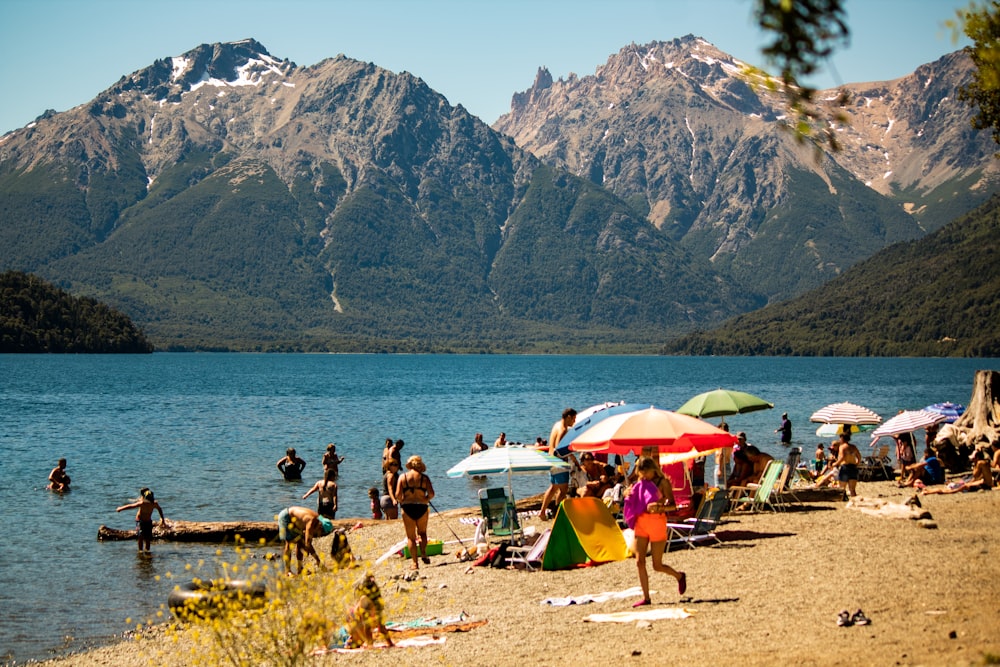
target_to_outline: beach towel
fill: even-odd
[[[640,611],[629,611],[601,614],[592,614],[582,619],[585,622],[628,622],[661,620],[680,619],[692,616],[691,613],[682,608],[665,608],[661,609],[656,609]]]
[[[604,602],[613,599],[620,599],[634,597],[642,595],[642,589],[637,586],[623,591],[607,592],[596,594],[588,594],[577,596],[573,596],[558,598],[547,598],[541,601],[541,604],[553,606],[567,606],[577,604],[583,604]],[[650,591],[650,594],[655,594],[657,591]]]
[[[445,637],[425,636],[404,638],[394,642],[394,648],[412,648],[443,644],[447,641]],[[335,653],[358,653],[369,650],[390,648],[386,643],[379,643],[371,647],[355,648],[320,648],[313,651],[312,656],[320,656]]]

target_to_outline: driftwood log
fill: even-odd
[[[167,519],[165,528],[158,522],[154,522],[153,535],[155,539],[170,541],[219,543],[234,542],[236,534],[249,543],[257,543],[262,539],[269,542],[276,539],[278,532],[277,523],[273,521],[248,521],[214,522],[186,521]],[[136,539],[136,529],[126,530],[116,529],[101,525],[98,530],[98,541],[120,541]]]
[[[973,393],[962,416],[952,424],[952,428],[957,435],[960,443],[973,447],[982,447],[1000,439],[1000,388],[1000,371],[988,370],[977,370],[975,376]]]

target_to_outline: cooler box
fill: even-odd
[[[439,540],[429,540],[426,547],[426,556],[439,555],[443,554],[443,541]],[[405,558],[411,558],[409,547],[405,546],[402,551],[402,556]]]

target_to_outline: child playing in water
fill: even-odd
[[[137,501],[118,507],[115,512],[137,508],[136,518],[138,549],[139,553],[144,553],[148,555],[151,553],[151,545],[153,525],[152,516],[154,510],[159,513],[161,526],[166,527],[164,515],[160,506],[155,500],[153,492],[144,486],[140,491],[140,497]],[[145,543],[145,550],[142,548]]]
[[[332,473],[332,480],[336,482],[339,478],[339,464],[345,460],[345,457],[336,455],[336,443],[329,443],[324,454],[322,461],[325,477],[327,473]]]

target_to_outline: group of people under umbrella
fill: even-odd
[[[728,450],[738,443],[736,435],[703,420],[774,408],[773,404],[750,393],[719,388],[697,395],[673,412],[647,404],[623,403],[599,404],[578,413],[558,442],[549,442],[549,450],[515,446],[489,449],[469,456],[446,472],[449,477],[507,474],[509,495],[513,502],[513,476],[569,470],[572,466],[567,452],[614,454],[653,455],[663,464],[675,463],[706,456],[715,451]],[[873,442],[883,436],[896,436],[955,420],[962,412],[962,406],[950,403],[936,404],[921,410],[902,411],[883,424],[881,416],[869,409],[852,403],[842,402],[829,405],[812,414],[809,420],[826,425],[836,425],[837,431],[878,426],[871,434]],[[902,463],[914,463],[903,454]]]

